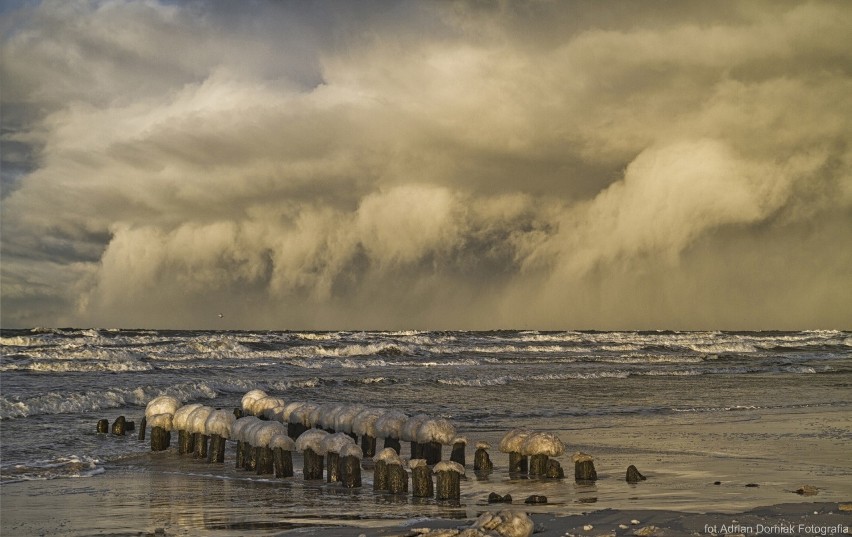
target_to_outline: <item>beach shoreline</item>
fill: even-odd
[[[415,500],[409,497],[391,498],[365,487],[357,491],[346,491],[323,484],[307,485],[298,478],[287,482],[250,478],[219,477],[197,466],[195,471],[184,470],[192,462],[178,460],[176,453],[166,452],[155,469],[136,466],[132,459],[118,465],[109,465],[104,473],[89,478],[30,481],[3,484],[0,532],[5,535],[55,535],[72,536],[95,535],[184,535],[251,536],[289,535],[347,537],[370,536],[383,537],[416,535],[426,528],[439,529],[469,527],[481,513],[508,510],[529,513],[536,526],[536,534],[543,537],[573,535],[633,535],[644,530],[646,535],[844,535],[852,523],[851,507],[852,495],[845,501],[825,501],[816,496],[808,498],[790,494],[790,502],[763,505],[738,512],[719,512],[709,500],[705,509],[695,510],[616,508],[593,504],[528,506],[518,497],[510,504],[487,504],[483,498],[445,507],[443,511],[401,518],[361,518],[353,502],[396,502],[416,511]],[[289,494],[337,495],[341,510],[320,515],[294,516],[286,510]],[[574,480],[560,480],[560,486],[572,487]]]

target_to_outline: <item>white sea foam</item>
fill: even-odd
[[[62,478],[85,478],[101,474],[105,471],[100,460],[89,457],[73,455],[53,459],[32,461],[25,464],[8,464],[0,465],[0,483],[10,483],[19,481],[46,480]]]

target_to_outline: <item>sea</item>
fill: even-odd
[[[31,482],[69,483],[69,490],[121,476],[166,475],[172,481],[227,483],[233,494],[261,497],[271,511],[263,531],[316,520],[340,519],[341,523],[416,520],[420,517],[470,517],[485,508],[488,492],[511,493],[519,505],[528,494],[547,494],[547,509],[565,512],[623,506],[693,510],[710,507],[735,509],[800,500],[793,490],[806,482],[820,489],[819,499],[852,499],[852,331],[683,332],[679,331],[233,331],[36,328],[2,330],[0,372],[0,490],[4,497]],[[298,458],[295,477],[280,481],[233,468],[233,443],[229,443],[225,465],[179,460],[175,451],[151,454],[149,442],[137,439],[138,430],[121,437],[96,433],[97,420],[123,416],[139,425],[149,400],[163,394],[219,408],[237,408],[244,393],[255,388],[290,401],[363,405],[448,419],[469,442],[461,500],[452,506],[403,498],[390,499],[372,491],[372,473],[365,468],[363,490],[343,492],[335,484],[301,482]],[[510,477],[505,470],[507,457],[496,448],[502,435],[517,426],[556,433],[568,447],[560,461],[568,477],[557,483]],[[578,450],[593,455],[600,479],[593,486],[574,483],[571,455]],[[496,471],[488,477],[474,476],[471,467],[476,442],[489,442]],[[637,486],[624,483],[625,467],[633,463],[650,478]],[[249,511],[228,518],[240,532],[252,533]],[[287,502],[276,502],[274,494],[286,493]]]

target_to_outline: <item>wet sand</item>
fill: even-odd
[[[288,502],[285,494],[273,484],[234,480],[215,480],[201,476],[148,471],[114,469],[94,478],[23,482],[3,485],[2,512],[2,534],[19,536],[38,535],[74,536],[95,535],[137,536],[148,535],[188,536],[287,535],[349,537],[368,536],[385,537],[418,535],[425,529],[470,527],[475,516],[485,511],[495,512],[507,509],[528,512],[527,506],[517,500],[511,505],[476,506],[471,517],[459,518],[464,511],[447,511],[455,518],[413,518],[402,520],[359,520],[354,512],[349,520],[340,519],[340,513],[329,513],[329,518],[285,516],[280,506]],[[741,513],[718,513],[710,505],[705,513],[664,510],[623,509],[597,509],[590,505],[587,512],[561,516],[558,506],[549,506],[556,513],[532,513],[537,535],[544,537],[574,535],[592,536],[641,534],[667,536],[690,535],[772,535],[836,535],[848,534],[852,521],[852,502],[800,502],[751,509]],[[361,491],[362,501],[374,501],[372,491]]]

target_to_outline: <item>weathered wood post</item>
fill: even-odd
[[[286,478],[294,476],[292,456],[292,452],[295,451],[295,442],[286,435],[276,435],[270,440],[269,447],[273,450],[274,466],[274,474],[276,478]]]
[[[320,449],[325,456],[327,461],[326,478],[328,483],[341,482],[340,461],[340,452],[344,446],[354,444],[354,440],[349,435],[343,432],[330,434],[323,439],[320,445]]]
[[[358,488],[362,486],[361,471],[361,461],[363,453],[360,447],[353,443],[345,445],[340,452],[340,466],[341,482],[345,488]]]
[[[411,469],[412,489],[412,496],[420,498],[430,498],[434,496],[434,489],[431,470],[426,463],[426,459],[415,459],[409,461],[409,468]]]
[[[195,448],[194,440],[195,436],[187,431],[187,422],[190,414],[203,405],[194,403],[192,404],[184,405],[177,409],[173,417],[173,428],[178,431],[178,455],[184,455],[193,453]]]
[[[296,449],[303,452],[303,475],[305,480],[323,480],[324,458],[321,454],[321,442],[328,433],[320,429],[310,429],[301,434],[296,440]]]
[[[509,471],[510,475],[521,474],[526,474],[528,471],[528,464],[527,457],[521,454],[521,446],[526,439],[533,432],[523,428],[517,428],[506,433],[501,440],[498,447],[501,452],[509,454]]]
[[[449,461],[443,461],[434,466],[434,471],[437,477],[435,487],[437,500],[460,500],[460,479],[464,472],[464,467],[456,463]]]
[[[152,427],[151,451],[160,451],[168,449],[171,437],[172,421],[173,415],[180,406],[180,402],[175,398],[171,396],[161,395],[151,400],[146,406],[146,421]]]
[[[109,431],[109,423],[108,419],[100,419],[97,423],[97,432],[100,434],[107,434]]]
[[[634,465],[630,465],[627,469],[626,474],[626,482],[629,483],[634,484],[647,479],[644,475],[642,475]]]
[[[388,476],[388,492],[392,494],[408,494],[408,474],[404,467],[401,459],[398,457],[389,461],[387,466]]]
[[[593,456],[584,453],[578,452],[573,455],[572,458],[575,464],[575,481],[580,482],[589,482],[597,480],[597,476],[593,461]]]
[[[450,461],[458,463],[462,466],[466,466],[466,446],[468,441],[466,437],[462,436],[458,436],[453,439]]]
[[[456,431],[454,426],[446,419],[427,419],[421,421],[416,431],[416,440],[422,447],[422,458],[426,460],[428,465],[433,465],[438,463],[442,458],[442,446],[452,444],[456,437]]]
[[[394,449],[398,455],[401,450],[401,445],[399,440],[403,424],[409,419],[407,415],[398,411],[391,410],[383,414],[376,420],[375,425],[376,432],[378,437],[384,438],[384,449],[390,448]]]
[[[376,425],[378,418],[386,411],[379,409],[366,408],[360,412],[353,418],[352,427],[352,432],[361,437],[361,449],[364,456],[371,458],[376,454],[376,435],[377,437]]]
[[[235,467],[238,469],[244,469],[245,467],[248,449],[245,434],[250,425],[260,421],[256,417],[250,416],[245,416],[236,420],[231,428],[231,438],[236,441]]]
[[[205,427],[210,436],[210,443],[207,460],[208,463],[224,463],[226,440],[230,438],[231,428],[236,421],[234,414],[226,410],[215,410],[208,416]]]
[[[418,437],[418,432],[422,424],[429,420],[429,416],[422,414],[417,414],[407,419],[402,425],[399,436],[400,440],[405,441],[410,443],[410,459],[426,458],[424,455],[424,442],[421,442]]]
[[[151,451],[163,451],[168,449],[170,444],[171,436],[170,432],[172,427],[172,414],[163,413],[150,416],[151,432]]]
[[[398,460],[399,456],[397,452],[392,448],[385,448],[374,457],[374,490],[379,491],[387,491],[389,488],[389,468],[388,470],[389,461]]]
[[[145,439],[147,424],[147,417],[143,416],[141,420],[141,423],[138,435],[138,440],[142,441],[146,440]]]
[[[286,428],[282,423],[275,421],[262,421],[261,424],[250,429],[252,435],[249,439],[251,444],[254,448],[256,460],[256,473],[260,475],[274,474],[274,454],[269,442],[276,436],[280,435],[285,436],[287,431]]]
[[[125,436],[126,424],[126,420],[124,416],[120,416],[113,422],[111,431],[113,435],[121,436]]]
[[[485,442],[478,442],[476,451],[474,457],[474,472],[478,474],[485,474],[490,473],[493,469],[493,464],[487,450],[491,447],[489,443]]]
[[[208,456],[208,446],[209,436],[206,427],[206,423],[208,418],[214,410],[211,406],[200,406],[191,412],[187,418],[187,432],[194,435],[194,445],[193,458],[206,460]]]
[[[565,447],[561,440],[553,434],[544,432],[533,432],[524,441],[519,448],[522,455],[530,457],[529,471],[529,475],[535,477],[545,477],[547,474],[549,457],[555,457],[564,453]]]

